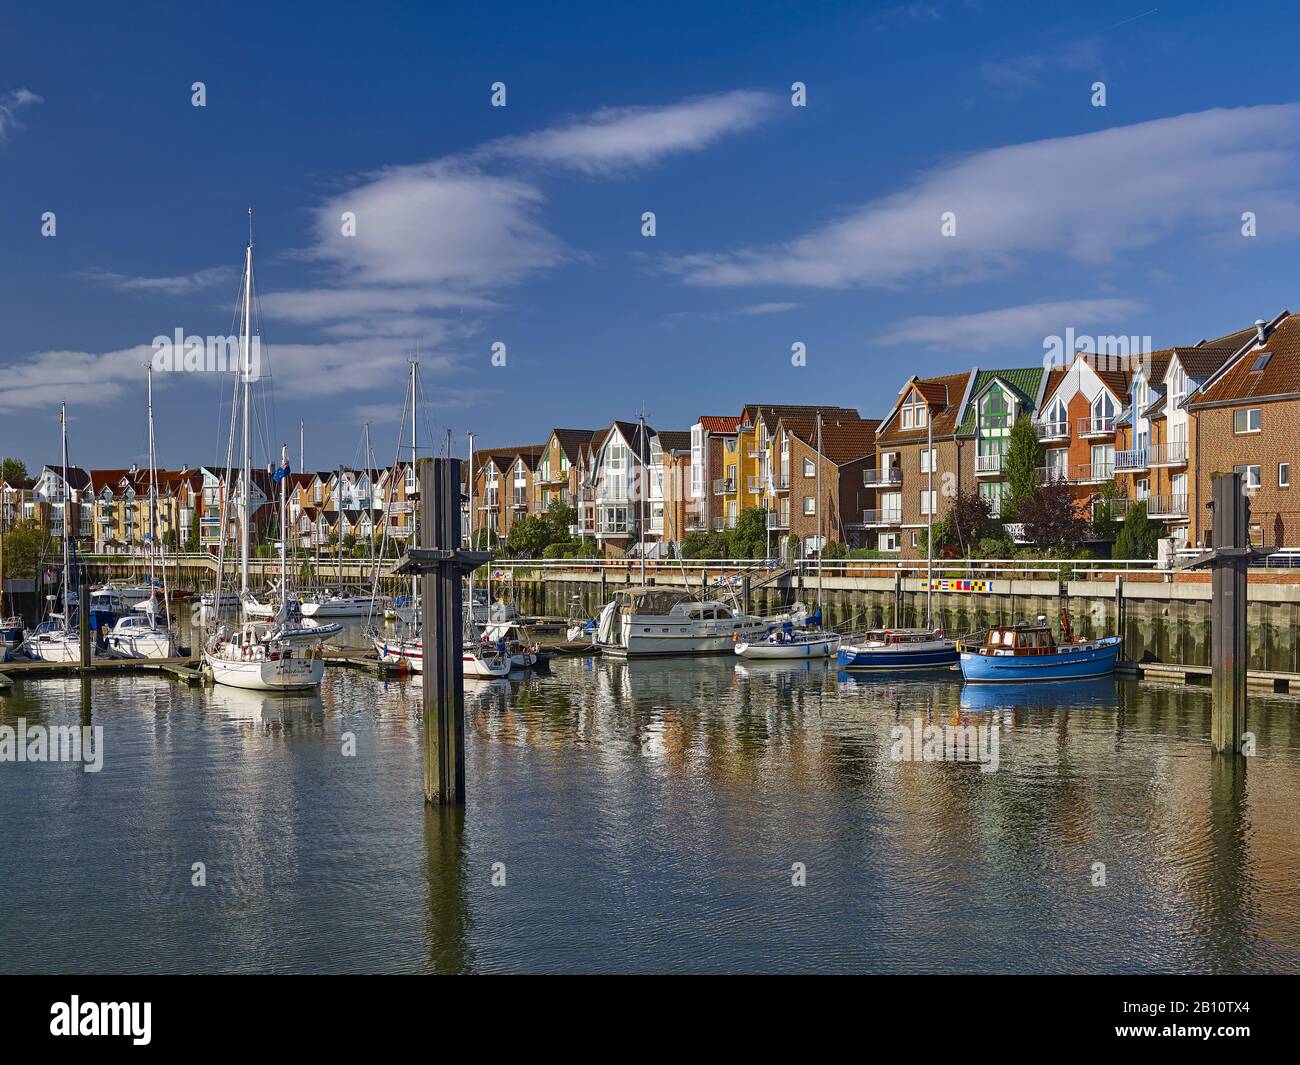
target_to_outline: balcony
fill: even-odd
[[[776,492],[785,492],[789,491],[789,473],[787,471],[778,474],[773,477],[773,490]]]
[[[1150,446],[1134,449],[1116,452],[1115,459],[1115,471],[1121,473],[1142,471],[1149,468],[1151,451]]]
[[[596,536],[621,537],[628,535],[630,524],[627,519],[614,519],[612,520],[603,520],[597,525]]]
[[[863,511],[863,525],[869,527],[879,527],[898,526],[902,524],[902,514],[901,509],[873,509]]]
[[[1077,419],[1077,436],[1085,439],[1109,436],[1114,434],[1116,427],[1116,417],[1112,415],[1107,416],[1096,415]]]
[[[761,476],[748,476],[746,480],[748,494],[759,494],[766,490],[766,479]]]
[[[1146,500],[1148,517],[1160,519],[1178,519],[1188,517],[1188,498],[1186,494],[1180,495],[1163,495],[1151,496]]]
[[[872,468],[864,470],[863,477],[863,483],[864,487],[896,486],[902,484],[902,471],[900,467],[892,467],[884,470]]]
[[[696,514],[691,514],[686,516],[686,522],[685,526],[688,531],[704,531],[707,527],[707,523],[703,516]]]
[[[1069,427],[1066,421],[1054,421],[1035,425],[1038,438],[1043,441],[1069,440]]]
[[[774,512],[768,512],[766,516],[766,528],[770,530],[789,529],[789,519],[788,515],[784,516]]]
[[[1001,476],[1005,457],[1001,453],[985,454],[976,456],[976,476]]]
[[[513,509],[518,510],[526,510],[528,506],[527,499],[515,498],[512,504]]]
[[[719,495],[734,494],[736,490],[735,482],[735,478],[720,478],[713,481],[713,495]]]
[[[721,531],[736,527],[736,518],[732,517],[718,517],[713,520],[713,527],[714,531]]]
[[[1039,467],[1038,472],[1040,482],[1049,483],[1060,481],[1076,484],[1100,483],[1112,480],[1116,469],[1114,462],[1090,463]]]
[[[1187,441],[1176,440],[1152,445],[1151,449],[1150,466],[1175,467],[1187,465]]]

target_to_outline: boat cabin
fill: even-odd
[[[731,619],[734,612],[724,604],[714,601],[697,602],[689,591],[681,589],[653,588],[624,589],[618,593],[619,612],[626,616],[652,616],[661,617],[674,615],[692,620]]]
[[[1018,624],[1013,626],[1005,626],[999,625],[990,627],[987,633],[981,650],[987,654],[1026,656],[1038,654],[1055,654],[1057,649],[1056,639],[1050,627],[1043,625],[1032,625]]]
[[[926,629],[876,629],[865,632],[862,644],[870,646],[902,646],[912,644],[929,643],[941,637],[941,633]]]

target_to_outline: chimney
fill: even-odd
[[[1267,323],[1262,319],[1257,319],[1255,323],[1258,343],[1263,344],[1266,339],[1266,329]]]

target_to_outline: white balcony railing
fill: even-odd
[[[1078,435],[1084,438],[1111,435],[1115,432],[1116,424],[1115,416],[1095,415],[1079,418],[1076,423]]]
[[[713,494],[718,495],[733,494],[735,491],[735,478],[720,478],[713,481]]]
[[[1187,442],[1182,440],[1174,440],[1153,445],[1151,449],[1150,465],[1155,466],[1179,466],[1187,464]]]
[[[872,509],[863,511],[863,524],[867,526],[887,526],[902,525],[902,514],[901,509]]]
[[[1069,439],[1069,429],[1067,421],[1052,421],[1035,425],[1039,440],[1050,440]]]
[[[1115,452],[1115,470],[1119,472],[1140,471],[1149,468],[1151,451],[1150,446]]]
[[[1004,456],[998,452],[993,454],[977,455],[976,460],[976,475],[1000,475],[1003,468]]]

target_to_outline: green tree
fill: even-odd
[[[543,516],[525,515],[512,523],[506,542],[506,550],[515,557],[534,558],[539,557],[548,545],[551,538],[551,527]]]
[[[1104,541],[1114,539],[1117,533],[1117,522],[1115,501],[1118,497],[1118,490],[1114,481],[1108,481],[1101,485],[1094,501],[1092,516],[1093,539]]]
[[[27,468],[24,461],[14,457],[4,457],[0,462],[0,480],[8,481],[25,480],[29,479]]]
[[[1147,505],[1145,501],[1137,501],[1130,507],[1116,537],[1112,556],[1119,559],[1151,559],[1157,554],[1160,525],[1147,517]]]
[[[197,553],[201,550],[200,543],[199,527],[197,522],[191,522],[189,535],[185,541],[184,550],[190,553]]]
[[[1006,492],[1002,498],[1000,520],[1007,523],[1021,520],[1021,509],[1023,504],[1034,496],[1039,486],[1039,476],[1038,471],[1044,462],[1043,449],[1032,420],[1028,415],[1020,415],[1013,424],[1003,467],[1007,482]]]
[[[55,543],[53,538],[33,521],[24,521],[18,523],[2,535],[6,578],[35,579],[42,559],[53,555]]]
[[[547,528],[550,543],[562,542],[571,540],[570,528],[578,524],[576,508],[557,499],[550,504],[542,519]]]
[[[765,556],[767,543],[767,511],[762,508],[747,508],[741,512],[734,528],[728,531],[727,539],[730,549],[728,557],[743,558],[761,558]]]

